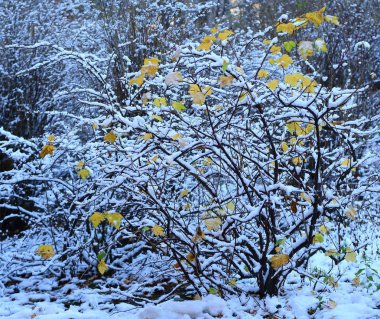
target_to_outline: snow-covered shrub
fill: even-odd
[[[327,80],[312,63],[314,54],[325,54],[327,44],[320,38],[308,38],[310,28],[337,23],[337,17],[325,15],[324,8],[289,21],[281,20],[274,30],[270,28],[258,34],[235,32],[222,28],[213,28],[200,44],[189,43],[167,54],[146,58],[139,71],[125,73],[122,78],[124,98],[121,104],[112,80],[107,75],[107,61],[90,54],[81,54],[52,45],[53,56],[44,65],[51,65],[69,60],[79,64],[95,84],[93,88],[75,87],[56,94],[55,98],[67,102],[67,96],[75,96],[82,105],[74,115],[56,111],[51,132],[35,143],[15,140],[19,143],[29,143],[28,154],[33,159],[26,162],[20,157],[19,166],[1,175],[0,191],[7,197],[15,190],[11,186],[23,183],[36,187],[42,195],[33,199],[37,206],[29,236],[39,234],[35,259],[51,259],[46,267],[57,273],[83,271],[87,265],[97,267],[101,274],[124,270],[137,281],[152,283],[171,277],[173,289],[190,287],[195,294],[250,292],[261,296],[277,294],[289,274],[295,271],[305,276],[308,259],[321,250],[337,263],[344,259],[351,261],[356,259],[356,249],[345,235],[357,213],[356,205],[357,169],[369,156],[358,158],[356,152],[368,132],[361,130],[368,120],[352,118],[357,89],[329,89],[322,84]],[[308,74],[301,73],[301,64],[308,67]],[[15,146],[6,142],[3,149]]]

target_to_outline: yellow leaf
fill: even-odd
[[[278,46],[273,45],[270,50],[270,51],[272,54],[276,54],[281,52],[281,48],[282,47]]]
[[[277,269],[284,265],[286,265],[289,261],[289,255],[285,254],[277,254],[273,256],[272,256],[271,260],[270,258],[272,268]]]
[[[286,83],[294,87],[297,87],[300,81],[302,81],[303,77],[304,76],[300,73],[294,73],[290,74],[286,74],[284,79],[285,83]]]
[[[337,303],[333,300],[330,299],[326,304],[327,308],[332,309],[334,309],[337,305]],[[334,284],[333,286],[335,286]]]
[[[290,122],[286,124],[287,130],[292,134],[296,133],[296,135],[300,135],[302,130],[300,126],[302,122]]]
[[[236,287],[237,281],[237,279],[233,278],[228,282],[228,285],[232,287]]]
[[[190,87],[188,93],[190,94],[192,98],[194,103],[197,104],[201,105],[204,104],[206,97],[207,96],[212,94],[212,91],[210,87],[204,87],[202,90],[201,87],[199,85],[195,84],[191,84],[189,85]]]
[[[360,283],[360,279],[357,275],[353,280],[352,283],[353,286],[358,287]]]
[[[142,137],[144,141],[147,141],[153,137],[153,134],[151,133],[145,133]]]
[[[144,82],[145,74],[146,73],[142,73],[138,76],[136,76],[130,79],[129,84],[131,86],[135,84],[138,86],[142,86],[143,82]]]
[[[326,44],[324,40],[320,38],[318,38],[315,42],[315,46],[317,50],[317,51],[326,53],[327,52],[327,48]]]
[[[203,162],[203,165],[207,166],[211,166],[213,163],[212,159],[210,158],[205,158]]]
[[[279,81],[275,79],[275,80],[270,81],[265,84],[273,91],[278,87]]]
[[[230,211],[234,211],[235,210],[235,206],[233,202],[231,202],[233,201],[229,202],[226,204],[226,208]]]
[[[278,24],[276,29],[277,33],[282,33],[280,32],[291,34],[293,34],[296,28],[294,24],[290,22],[288,23],[282,23]]]
[[[305,193],[301,193],[300,196],[301,198],[307,202],[311,203],[312,201],[310,197],[306,194]]]
[[[104,136],[104,141],[108,142],[112,144],[116,141],[117,135],[118,134],[116,134],[112,131],[111,131]]]
[[[285,151],[285,154],[288,150],[288,146],[286,142],[282,142],[281,145],[281,147],[284,153]]]
[[[94,122],[93,124],[92,122],[92,126],[93,130],[96,130],[98,128],[98,124]]]
[[[313,237],[313,241],[314,245],[316,243],[322,243],[324,240],[324,236],[322,234],[318,233],[316,233]]]
[[[159,67],[159,63],[160,61],[156,58],[147,58],[144,60],[144,64],[141,68],[142,73],[148,74],[149,76],[154,77]]]
[[[190,191],[187,189],[182,191],[181,192],[179,196],[181,197],[184,197],[188,195]]]
[[[75,167],[77,169],[82,169],[80,168],[84,167],[85,164],[84,161],[80,161]]]
[[[322,225],[319,227],[319,231],[323,234],[326,234],[329,230],[329,228],[324,225]]]
[[[55,255],[54,250],[52,246],[53,245],[40,245],[36,251],[36,254],[40,256],[41,256],[42,259],[46,260],[53,257]]]
[[[218,80],[219,84],[221,88],[231,85],[234,79],[234,77],[232,76],[220,76]]]
[[[184,104],[180,102],[174,101],[173,101],[172,105],[174,109],[178,111],[178,112],[182,112],[186,110],[186,108]]]
[[[165,236],[164,228],[160,226],[156,225],[154,225],[151,229],[154,235],[157,236]]]
[[[312,12],[306,13],[305,16],[308,21],[314,24],[315,27],[319,27],[319,25],[323,23],[324,19],[323,11],[324,12],[326,8],[327,7],[324,7],[320,9],[320,10]]]
[[[268,71],[266,70],[261,69],[260,71],[259,69],[258,76],[260,78],[267,78],[268,76]]]
[[[54,150],[56,149],[55,146],[49,144],[44,146],[43,147],[40,153],[40,157],[43,158],[47,155],[49,155],[53,156]]]
[[[352,206],[348,206],[350,207],[347,207],[347,209],[345,213],[347,217],[351,219],[352,220],[354,220],[357,214],[357,213],[356,209]]]
[[[47,138],[49,142],[54,142],[56,138],[54,135],[49,135]]]
[[[275,249],[276,253],[280,253],[283,249],[282,247],[275,247]]]
[[[177,140],[178,140],[182,137],[180,133],[175,133],[172,137],[172,139],[176,141]]]
[[[315,93],[315,87],[316,87],[318,83],[310,78],[311,77],[305,76],[304,76],[301,83],[301,87],[303,88],[305,93]]]
[[[351,164],[351,159],[349,158],[344,158],[343,160],[342,158],[341,165],[345,167],[349,167]]]
[[[264,39],[263,42],[265,45],[269,45],[272,41],[273,40],[268,39]]]
[[[218,38],[222,41],[227,40],[229,36],[234,34],[234,32],[229,30],[224,30],[223,32],[219,33]]]
[[[112,213],[108,213],[107,215],[107,219],[110,225],[111,225],[117,229],[119,229],[121,224],[121,220],[123,217],[120,213],[116,212]]]
[[[339,26],[339,21],[337,16],[325,15],[325,21],[329,23],[333,24],[337,26]]]
[[[211,30],[211,33],[214,34],[218,33],[219,31],[216,25],[215,28],[214,26]]]
[[[157,107],[166,106],[167,104],[165,97],[158,97],[160,98],[155,98],[153,102],[153,106],[154,105]]]
[[[92,224],[94,228],[97,228],[101,222],[105,219],[104,215],[98,212],[94,212],[90,217],[89,220]]]
[[[195,49],[200,50],[209,50],[212,44],[212,43],[216,41],[216,37],[214,36],[205,36],[202,41],[200,45]]]
[[[77,173],[77,175],[81,177],[82,180],[84,180],[88,178],[89,175],[90,177],[90,171],[88,169],[84,168],[80,169]]]
[[[325,254],[325,255],[329,257],[330,256],[337,256],[339,255],[336,251],[335,249],[330,249],[326,251]]]
[[[292,159],[292,162],[294,165],[298,165],[303,163],[303,161],[301,157],[295,157]]]
[[[208,217],[204,218],[204,223],[206,227],[209,231],[211,231],[219,229],[222,223],[222,220],[218,217],[210,218],[212,217]]]
[[[308,57],[313,56],[314,51],[313,44],[311,41],[301,41],[299,44],[298,48],[298,52],[302,59],[307,60]]]
[[[286,69],[290,66],[289,65],[293,63],[293,62],[292,58],[288,55],[287,54],[283,54],[279,59],[274,62],[280,67],[282,67]]]
[[[349,262],[356,262],[357,254],[357,253],[353,251],[349,248],[347,248],[346,251],[345,260]]]
[[[97,268],[100,274],[103,275],[108,269],[108,267],[105,262],[104,259],[101,259],[97,266]]]
[[[163,118],[161,116],[157,115],[152,115],[151,118],[155,119],[160,122],[163,122]]]

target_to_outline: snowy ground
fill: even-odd
[[[339,278],[337,288],[327,284],[324,276],[317,282],[306,281],[301,283],[299,276],[295,275],[289,279],[283,296],[269,298],[261,300],[244,296],[225,301],[215,295],[209,295],[202,300],[186,301],[169,301],[156,305],[147,303],[144,307],[139,307],[123,302],[124,297],[113,290],[107,290],[107,286],[97,289],[84,285],[82,280],[74,281],[62,287],[57,287],[56,278],[29,278],[14,286],[2,289],[3,295],[0,299],[0,318],[8,318],[21,319],[25,318],[70,319],[94,319],[98,318],[127,319],[169,319],[248,318],[252,319],[267,318],[275,318],[304,319],[308,318],[323,319],[361,319],[380,318],[380,286],[376,287],[380,282],[376,272],[380,270],[380,260],[369,261],[366,267],[363,262],[353,263],[344,262],[333,273],[333,278]],[[331,268],[326,256],[320,255],[314,258],[311,269],[317,265],[318,271],[322,272]],[[359,269],[363,269],[359,275],[360,283],[356,286],[353,280]]]

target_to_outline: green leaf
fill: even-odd
[[[209,293],[215,295],[219,292],[218,291],[216,288],[212,287],[211,286],[208,290]]]
[[[222,71],[225,72],[226,72],[227,69],[229,64],[225,59],[223,62]]]
[[[286,51],[289,52],[296,46],[296,43],[293,41],[287,41],[286,43],[285,41],[283,45]]]
[[[98,261],[100,261],[106,257],[106,253],[102,250],[98,253],[97,257]]]
[[[178,111],[179,112],[185,111],[186,109],[186,108],[183,103],[175,101],[174,101],[172,105],[174,109]]]

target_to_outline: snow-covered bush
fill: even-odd
[[[139,71],[127,70],[122,78],[124,97],[121,104],[113,79],[108,77],[108,60],[89,54],[82,54],[55,46],[50,47],[52,54],[43,66],[54,65],[69,60],[79,65],[92,80],[90,89],[76,84],[55,94],[55,100],[67,101],[74,96],[81,104],[76,113],[52,112],[52,128],[40,140],[24,141],[4,131],[5,141],[0,144],[6,153],[20,152],[17,167],[1,174],[0,191],[4,198],[10,198],[19,183],[38,189],[33,200],[37,208],[34,212],[20,210],[20,215],[27,214],[33,219],[27,236],[36,241],[33,265],[41,258],[48,261],[46,267],[55,273],[68,275],[96,266],[101,274],[124,270],[135,280],[151,284],[169,278],[170,289],[190,288],[194,294],[250,292],[261,296],[277,294],[289,274],[294,271],[306,277],[308,260],[319,251],[323,252],[337,263],[343,260],[355,261],[357,249],[347,237],[351,221],[356,218],[358,168],[370,155],[359,158],[356,153],[368,133],[362,129],[367,123],[366,118],[352,118],[357,89],[330,89],[323,84],[328,80],[313,64],[313,55],[324,55],[327,45],[321,37],[309,39],[310,30],[325,24],[337,24],[338,17],[326,15],[323,8],[294,19],[283,18],[276,26],[259,33],[246,33],[215,27],[197,45],[191,42],[168,53],[146,58]],[[299,71],[304,64],[309,70],[306,75]]]

